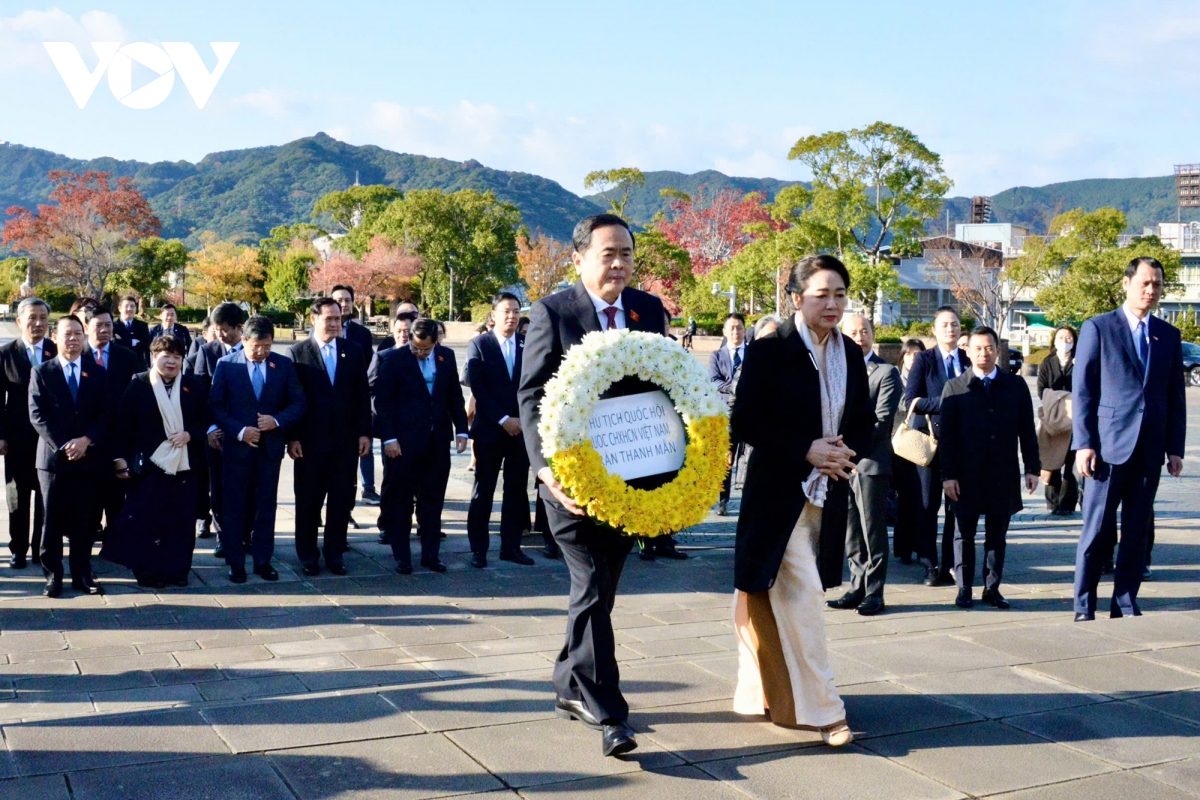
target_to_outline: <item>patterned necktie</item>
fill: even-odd
[[[324,363],[331,385],[334,384],[336,369],[335,348],[333,342],[323,345]]]
[[[510,338],[505,340],[504,349],[504,356],[507,368],[508,374],[511,379],[513,375],[514,365],[514,361],[512,349],[512,339]]]
[[[1138,323],[1137,329],[1138,347],[1138,352],[1142,365],[1144,371],[1148,365],[1149,349],[1149,342],[1146,330],[1146,322],[1143,320]]]
[[[262,362],[253,362],[252,381],[254,392],[257,399],[261,399],[262,392],[265,384],[265,379],[262,370]]]
[[[75,374],[75,369],[76,365],[73,363],[68,363],[67,366],[68,373],[67,382],[68,388],[73,402],[77,401],[77,397],[79,385],[78,380]]]
[[[740,348],[733,350],[733,356],[732,363],[735,370],[739,368],[742,362],[742,359],[740,353]]]
[[[607,319],[607,326],[606,330],[611,330],[616,328],[616,316],[619,310],[616,306],[609,306],[602,310]]]

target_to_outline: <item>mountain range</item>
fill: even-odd
[[[452,191],[469,188],[492,193],[519,208],[528,227],[566,241],[577,219],[609,206],[600,195],[578,196],[552,180],[527,173],[495,170],[470,159],[464,162],[389,151],[379,147],[350,145],[320,133],[285,144],[213,153],[196,162],[144,162],[106,158],[83,160],[17,144],[0,144],[0,210],[16,205],[30,207],[46,202],[51,189],[45,174],[54,169],[107,171],[115,177],[131,176],[163,222],[163,235],[195,243],[200,232],[212,230],[224,238],[254,243],[278,225],[311,220],[312,205],[324,194],[354,184],[385,184],[402,190],[436,188]],[[1143,226],[1177,218],[1172,176],[1146,178],[1077,180],[1038,187],[1014,187],[993,196],[993,220],[1022,224],[1043,233],[1054,215],[1079,206],[1089,210],[1108,205],[1126,212],[1131,232],[1139,232]],[[668,171],[645,172],[645,185],[631,192],[625,210],[630,221],[645,225],[665,205],[659,191],[670,186],[694,196],[703,185],[710,194],[728,188],[741,192],[760,191],[769,199],[791,182],[767,178],[732,177],[711,170],[690,174]],[[964,221],[969,213],[970,198],[956,197],[945,200],[951,223]],[[928,225],[932,233],[942,232],[946,211]],[[1185,220],[1200,219],[1200,209],[1191,209]]]

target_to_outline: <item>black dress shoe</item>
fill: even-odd
[[[50,577],[47,581],[43,591],[43,595],[50,598],[56,598],[61,597],[63,587],[61,578],[57,577]]]
[[[1152,581],[1156,578],[1154,574],[1148,566],[1144,570],[1141,578],[1143,582],[1148,581]]]
[[[187,574],[175,578],[170,581],[173,586],[180,588],[187,588],[189,584],[189,578]]]
[[[637,744],[634,732],[625,721],[611,725],[607,724],[603,726],[602,753],[605,757],[622,755],[636,749]]]
[[[655,556],[676,560],[685,560],[689,558],[688,554],[677,549],[674,543],[667,543],[664,545],[655,545]]]
[[[723,517],[728,516],[727,502],[722,501],[718,503],[717,511],[717,515]]]
[[[222,544],[219,541],[213,551],[213,556],[218,559],[223,559],[225,555],[224,549]]]
[[[884,613],[886,607],[884,602],[881,597],[871,596],[865,598],[857,608],[857,614],[864,616],[874,616]]]
[[[1115,571],[1115,566],[1114,561],[1110,560],[1105,562],[1103,566],[1101,571],[1103,575],[1113,574]]]
[[[469,559],[470,565],[475,568],[480,569],[487,567],[487,560],[486,555],[479,553],[472,553]]]
[[[974,603],[972,596],[972,590],[968,587],[964,587],[959,589],[955,602],[956,606],[963,609],[968,609],[973,607]]]
[[[1074,620],[1075,622],[1094,621],[1095,617],[1094,613],[1079,612],[1075,614]]]
[[[515,552],[511,553],[501,553],[498,558],[502,561],[506,561],[523,565],[532,565],[536,562],[519,550]]]
[[[20,554],[15,554],[10,557],[10,567],[14,569],[25,569],[27,566],[27,559],[26,555]]]
[[[268,563],[254,568],[254,573],[266,581],[277,581],[279,576],[277,571]]]
[[[932,587],[940,585],[939,571],[937,567],[928,567],[923,581],[924,585]]]
[[[560,548],[556,545],[547,545],[543,547],[541,552],[546,558],[554,560],[560,559],[562,556]]]
[[[994,590],[985,588],[981,597],[982,601],[998,609],[1002,610],[1009,609],[1011,605],[1001,594],[998,590]]]
[[[414,572],[411,563],[399,562],[395,569],[395,573],[402,575],[410,575]]]
[[[340,576],[344,576],[348,574],[348,571],[344,564],[344,562],[340,560],[330,561],[327,559],[325,563],[326,567],[330,573]]]
[[[438,559],[422,559],[420,563],[424,567],[436,573],[443,573],[447,571],[447,566]]]
[[[569,700],[557,696],[555,704],[555,714],[560,718],[581,721],[586,727],[596,730],[601,730],[605,727],[596,719],[581,701]]]
[[[105,592],[102,587],[94,581],[91,575],[72,579],[72,588],[80,593],[90,595],[101,595]]]
[[[244,584],[247,580],[247,574],[244,567],[230,566],[228,573],[229,580],[233,583],[238,584]]]
[[[137,578],[135,583],[139,586],[144,588],[161,589],[165,588],[166,584],[165,578],[157,577],[145,577],[141,578]]]
[[[381,532],[377,540],[379,544],[390,544],[390,535],[385,531]]]
[[[306,576],[315,576],[319,575],[320,571],[319,563],[315,562],[304,562],[302,565],[302,574]]]
[[[211,538],[213,535],[211,528],[211,521],[199,521],[198,524],[197,537],[204,539]]]
[[[848,591],[839,598],[834,600],[827,601],[826,605],[831,608],[837,609],[848,610],[857,608],[863,601],[863,594],[853,591]]]
[[[35,565],[41,565],[40,553],[36,552],[33,552],[30,557],[30,562]]]

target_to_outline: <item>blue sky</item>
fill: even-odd
[[[576,192],[591,169],[621,166],[795,178],[806,176],[785,154],[799,136],[884,120],[906,126],[943,157],[957,194],[995,193],[1005,188],[1081,178],[1163,175],[1177,162],[1200,161],[1196,96],[1200,86],[1200,3],[1159,1],[925,2],[660,2],[554,3],[364,2],[143,2],[38,4],[0,2],[0,139],[72,155],[195,161],[209,152],[281,143],[322,130],[341,140],[543,174]],[[205,109],[198,110],[179,79],[164,103],[146,111],[125,108],[102,80],[85,109],[78,109],[42,45],[43,41],[74,41],[92,68],[91,41],[192,41],[210,69],[216,63],[209,41],[241,42]]]

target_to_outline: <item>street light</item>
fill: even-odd
[[[715,281],[712,286],[712,294],[715,296],[724,296],[729,298],[729,313],[736,313],[736,286],[731,285],[729,292],[721,291],[721,284]]]

